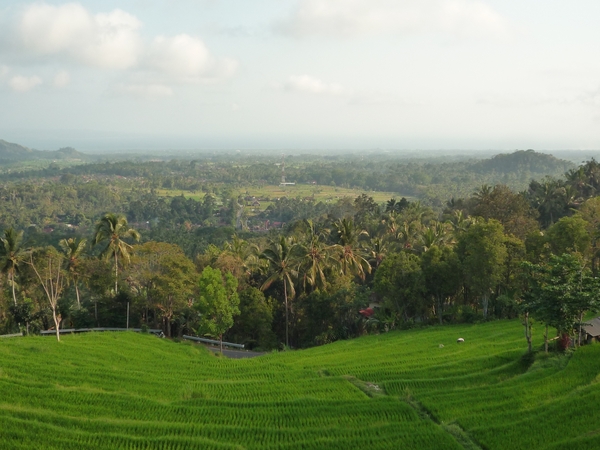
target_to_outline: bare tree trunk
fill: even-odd
[[[545,352],[547,355],[548,351],[548,329],[549,327],[547,323],[545,327],[544,342]]]
[[[61,274],[62,264],[62,260],[58,258],[58,262],[53,266],[53,257],[48,254],[47,271],[42,277],[33,262],[33,257],[31,256],[30,264],[34,271],[46,295],[53,313],[53,318],[55,325],[57,341],[60,341],[60,323],[62,319],[61,315],[56,313],[57,308],[64,284],[63,278]],[[57,273],[53,273],[55,269]]]
[[[52,308],[53,315],[53,319],[55,324],[56,335],[57,341],[60,341],[60,325],[62,318],[60,314],[58,316],[56,313],[56,308],[54,305]]]
[[[437,311],[439,318],[439,324],[442,325],[443,323],[443,317],[442,302],[441,297],[439,294],[437,297],[438,309],[437,307],[438,311]]]
[[[80,295],[77,282],[75,282],[75,284],[76,296],[78,305],[78,309],[81,309]]]
[[[578,347],[581,347],[581,343],[582,327],[583,315],[583,311],[580,315],[579,322],[579,330],[578,343]]]
[[[486,292],[483,296],[482,302],[483,316],[485,320],[487,317],[489,302],[488,295]]]
[[[531,329],[529,321],[529,312],[526,312],[525,315],[524,325],[525,327],[525,335],[528,346],[528,352],[531,353],[532,351],[531,333]]]
[[[16,294],[15,290],[15,286],[14,271],[11,272],[11,277],[12,293],[13,297],[14,305],[17,306]]]
[[[286,347],[289,347],[288,323],[288,306],[287,287],[284,279],[284,289],[285,307],[286,327],[285,326],[286,340]]]
[[[115,257],[115,295],[119,294],[118,293],[118,257],[116,252],[116,250],[114,255]]]

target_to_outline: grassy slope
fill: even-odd
[[[247,360],[228,360],[215,357],[199,347],[129,333],[68,336],[59,344],[49,338],[25,338],[0,341],[0,448],[107,448],[168,448],[462,448],[448,431],[460,426],[484,448],[565,448],[588,448],[600,426],[595,406],[600,398],[596,377],[600,371],[600,346],[583,347],[571,358],[538,359],[531,366],[522,357],[525,344],[518,322],[498,322],[473,326],[453,326],[372,336],[303,351],[275,354]],[[386,395],[367,396],[349,377],[377,384]],[[431,413],[432,421],[418,409],[418,404]],[[465,337],[465,344],[456,344],[456,337]]]

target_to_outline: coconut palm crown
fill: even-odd
[[[93,242],[94,245],[98,245],[105,244],[99,256],[114,260],[115,280],[115,294],[118,293],[118,270],[119,258],[124,263],[130,262],[130,254],[133,248],[131,245],[124,241],[124,239],[140,240],[140,233],[134,229],[129,228],[127,220],[123,214],[107,213],[96,223],[95,232]]]

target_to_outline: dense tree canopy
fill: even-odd
[[[297,181],[310,183],[315,194],[321,185],[366,187],[400,194],[379,202],[367,194],[319,200],[312,196],[254,197],[247,192],[278,182],[281,172],[268,157],[201,158],[191,161],[102,163],[30,172],[0,174],[5,183],[0,188],[1,257],[4,275],[0,292],[0,328],[4,331],[34,331],[55,326],[160,326],[168,337],[197,332],[262,348],[308,346],[394,328],[492,319],[527,314],[568,335],[574,332],[583,312],[597,308],[590,288],[600,262],[600,168],[594,159],[574,169],[566,163],[531,152],[519,152],[485,161],[416,161],[375,156],[367,161],[353,157],[286,158],[286,176]],[[63,253],[43,253],[60,259],[60,295],[48,298],[44,292],[41,249],[61,248]],[[554,295],[546,278],[553,277],[556,286],[572,286],[578,272],[582,305],[572,297]],[[571,310],[567,319],[556,319],[560,308]]]

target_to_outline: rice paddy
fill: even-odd
[[[234,360],[216,356],[199,346],[133,333],[98,333],[63,337],[60,343],[49,337],[29,337],[0,340],[0,448],[5,449],[264,449],[350,449],[367,448],[444,449],[483,448],[487,449],[594,448],[600,426],[595,407],[600,399],[600,344],[578,349],[572,356],[524,357],[526,347],[518,321],[501,321],[486,324],[436,327],[371,336],[302,351],[268,354],[257,358]],[[465,344],[456,344],[457,337],[465,337]]]

